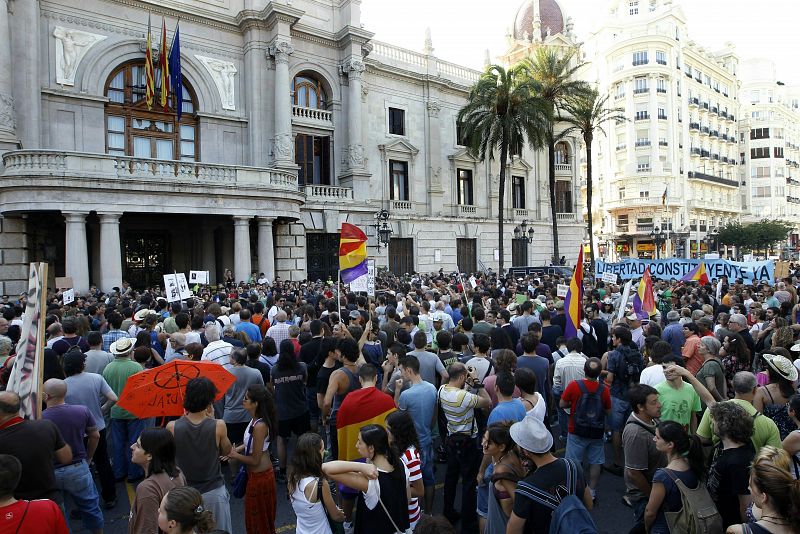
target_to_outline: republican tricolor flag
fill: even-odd
[[[582,317],[583,275],[583,247],[581,246],[579,252],[578,258],[565,300],[566,323],[565,332],[565,337],[568,339],[576,337],[579,329]]]
[[[354,225],[347,223],[342,223],[339,252],[339,259],[341,282],[348,283],[368,274],[367,263],[367,251],[366,246],[367,240],[367,236],[361,229]]]
[[[633,299],[633,306],[635,314],[641,319],[646,319],[655,314],[656,310],[652,278],[648,268],[646,268]]]
[[[701,262],[698,266],[685,275],[685,276],[680,279],[685,282],[698,281],[701,286],[708,284],[709,282],[704,263],[705,262]]]

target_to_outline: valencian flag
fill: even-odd
[[[177,23],[170,50],[168,60],[168,64],[170,81],[170,85],[172,89],[174,101],[173,105],[178,121],[180,121],[182,112],[182,79],[180,53],[179,22]]]
[[[709,282],[705,267],[704,262],[701,262],[696,268],[692,270],[683,277],[682,276],[681,281],[687,282],[698,281],[701,286],[708,284]]]
[[[150,15],[148,15],[148,29],[146,45],[145,78],[146,92],[146,103],[149,111],[150,109],[151,111],[154,98],[155,90],[155,82],[153,58],[152,50],[151,29]]]
[[[367,240],[367,236],[361,229],[354,225],[347,223],[342,223],[339,252],[340,277],[343,283],[349,283],[358,278],[367,275],[368,271],[367,264],[367,251],[366,246]]]
[[[578,258],[565,300],[564,308],[566,312],[566,316],[565,337],[568,339],[576,337],[579,329],[582,317],[583,275],[583,247],[581,246],[579,251]]]
[[[159,103],[164,111],[168,111],[169,105],[169,101],[168,97],[170,89],[170,79],[168,57],[167,50],[166,27],[164,18],[162,16],[162,35],[161,40],[159,61],[160,75],[160,96]]]
[[[635,314],[641,319],[645,319],[656,313],[656,308],[654,296],[652,279],[648,267],[645,271],[639,284],[637,291],[633,299],[633,306]]]
[[[396,409],[393,399],[388,395],[372,387],[352,391],[347,394],[338,411],[336,417],[338,448],[338,460],[354,461],[362,458],[355,447],[361,427],[371,424],[375,424],[385,427],[385,418]]]

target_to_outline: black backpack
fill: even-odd
[[[603,437],[605,422],[605,410],[603,406],[602,397],[605,388],[605,384],[600,382],[594,393],[589,391],[584,380],[577,380],[576,382],[581,391],[581,395],[577,402],[573,416],[574,428],[573,433],[578,436],[589,439],[597,439]]]
[[[639,383],[641,373],[643,369],[643,358],[639,351],[628,347],[620,347],[617,350],[622,357],[617,366],[617,371],[615,374],[615,380],[619,379],[621,382],[631,386]]]
[[[586,355],[589,358],[595,357],[599,358],[603,355],[600,352],[599,342],[596,338],[597,332],[590,324],[587,332],[581,324],[580,329],[583,334],[581,341],[583,346],[582,353]]]

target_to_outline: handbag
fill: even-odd
[[[323,501],[322,494],[322,477],[319,477],[317,484],[317,502],[321,503],[327,519],[332,534],[344,534],[344,527],[342,522],[338,522],[331,518]]]
[[[246,465],[240,465],[239,469],[232,483],[232,489],[231,494],[236,498],[242,498],[245,496],[248,482],[248,473]],[[252,432],[254,426],[260,419],[251,424],[248,442],[245,447],[245,455],[249,455],[251,451],[252,441],[253,437]]]

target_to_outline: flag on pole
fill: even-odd
[[[701,286],[708,284],[709,282],[705,267],[704,262],[701,262],[696,268],[691,271],[681,278],[681,281],[687,282],[698,281]]]
[[[662,196],[662,206],[667,204],[666,203],[668,195],[668,187],[669,186],[665,185],[665,190]]]
[[[160,76],[160,97],[159,102],[163,110],[167,112],[169,105],[169,101],[170,81],[168,55],[166,26],[164,18],[162,16],[162,31],[159,60]]]
[[[566,321],[565,336],[568,339],[576,337],[579,329],[582,317],[583,275],[583,248],[581,245],[577,261],[565,300]]]
[[[173,38],[168,60],[170,83],[172,89],[174,102],[173,107],[176,113],[178,122],[180,121],[182,112],[182,76],[181,69],[180,48],[179,23],[178,21]]]
[[[641,319],[646,319],[655,314],[656,310],[652,279],[648,267],[643,274],[636,293],[633,300],[633,306],[635,314]]]
[[[341,277],[342,283],[349,283],[358,278],[368,273],[367,260],[367,251],[366,246],[367,240],[367,236],[361,229],[354,225],[347,223],[342,223],[339,253],[339,260]]]
[[[145,77],[146,91],[146,103],[149,111],[150,109],[151,111],[154,98],[155,90],[155,82],[151,33],[151,21],[149,13],[148,15],[148,29],[146,45]]]

